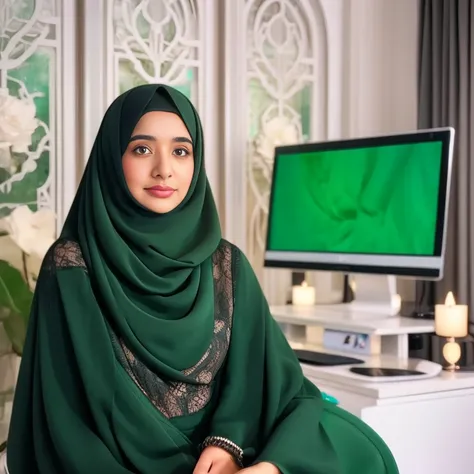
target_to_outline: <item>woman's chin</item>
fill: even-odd
[[[158,214],[165,214],[170,212],[178,206],[179,204],[176,199],[169,198],[167,199],[161,199],[158,198],[150,200],[151,199],[142,200],[140,203],[149,210]]]

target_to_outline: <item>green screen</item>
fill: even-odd
[[[294,154],[286,154],[279,156],[274,178],[268,245],[268,250],[281,251],[306,251],[317,252],[428,255],[434,255],[442,149],[442,141],[432,142]]]

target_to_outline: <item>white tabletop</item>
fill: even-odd
[[[364,315],[362,315],[351,312],[344,309],[344,305],[330,305],[298,306],[286,305],[284,306],[271,306],[270,309],[273,316],[278,322],[288,324],[310,326],[323,326],[328,329],[362,332],[367,334],[384,335],[417,334],[434,332],[435,325],[433,320],[422,320],[396,316],[390,316],[384,317],[380,315],[368,314],[365,320]]]
[[[427,376],[417,377],[398,377],[392,381],[378,381],[374,378],[354,374],[349,370],[352,365],[336,366],[318,366],[301,363],[306,376],[310,378],[328,382],[347,391],[379,399],[388,399],[408,396],[433,395],[440,396],[444,392],[471,389],[474,393],[474,372],[461,372],[453,373],[442,370],[438,363],[417,359],[400,359],[393,356],[349,354],[344,352],[324,349],[320,345],[290,341],[289,342],[293,349],[299,349],[319,351],[340,355],[348,356],[363,360],[364,364],[357,364],[358,367],[368,366],[373,367],[380,367],[417,369],[423,372],[427,372]]]
[[[376,382],[356,380],[349,371],[347,367],[339,366],[333,367],[311,366],[306,364],[302,364],[306,376],[314,380],[319,380],[329,382],[344,389],[344,390],[379,399],[390,399],[404,397],[429,395],[439,397],[444,393],[462,390],[468,390],[474,392],[474,373],[453,373],[442,370],[437,376],[415,380],[409,380],[389,382]],[[391,363],[386,366],[392,366]]]

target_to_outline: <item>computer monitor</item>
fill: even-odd
[[[397,313],[401,303],[394,287],[396,275],[424,279],[440,279],[443,274],[448,203],[454,136],[454,129],[448,127],[407,133],[276,147],[270,201],[264,266],[295,269],[337,271],[356,274],[356,295],[354,307],[359,303],[365,308],[377,306],[383,311]]]

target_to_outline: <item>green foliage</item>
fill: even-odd
[[[33,294],[20,272],[5,261],[0,260],[0,319],[16,353],[21,356],[23,350],[28,322],[33,296]]]

